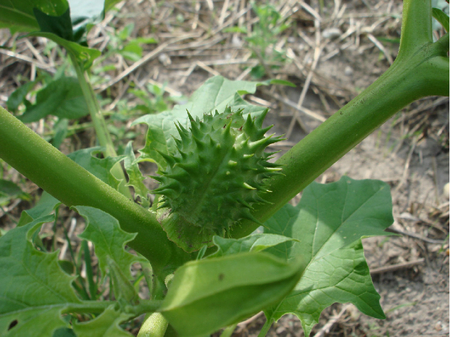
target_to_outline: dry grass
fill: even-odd
[[[102,23],[93,28],[88,37],[89,45],[105,53],[110,50],[118,31],[131,22],[135,25],[131,37],[154,37],[159,43],[145,45],[142,59],[131,61],[118,52],[97,63],[96,68],[107,65],[114,66],[114,70],[103,72],[96,82],[96,91],[105,98],[111,98],[104,109],[116,113],[123,102],[131,109],[139,100],[128,92],[131,87],[144,88],[148,83],[164,87],[165,97],[191,94],[206,78],[219,74],[234,80],[251,80],[251,68],[261,63],[267,77],[290,80],[298,85],[295,90],[282,87],[263,88],[254,96],[247,97],[252,102],[272,108],[270,119],[276,123],[275,131],[286,135],[287,140],[278,145],[277,150],[286,150],[302,138],[376,79],[395,59],[398,46],[394,41],[400,37],[402,3],[398,0],[364,1],[359,2],[335,0],[331,2],[309,1],[289,0],[274,4],[282,21],[290,25],[277,39],[274,49],[284,53],[283,62],[259,57],[244,39],[252,34],[259,21],[248,0],[164,1],[129,0],[118,4]],[[392,185],[395,221],[392,230],[403,235],[397,238],[369,240],[365,245],[376,286],[380,287],[384,309],[391,309],[386,322],[375,322],[360,315],[352,305],[335,305],[326,310],[314,332],[315,336],[395,336],[408,332],[406,325],[418,326],[409,335],[419,334],[422,325],[431,325],[422,332],[448,333],[448,261],[448,195],[443,195],[443,187],[448,181],[448,98],[430,98],[414,103],[319,178],[322,183],[336,181],[344,173],[356,178],[379,178]],[[53,74],[67,62],[55,48],[45,53],[47,41],[39,38],[19,39],[5,31],[0,31],[1,46],[14,48],[0,50],[0,103],[3,107],[11,93],[26,81],[33,81],[43,72]],[[86,125],[64,142],[63,150],[68,152],[94,144],[95,140],[86,118]],[[4,206],[0,213],[1,229],[9,228],[30,204],[17,199]],[[303,336],[299,322],[290,315],[273,326],[269,336]],[[4,163],[3,176],[16,182],[28,193],[36,197],[39,189]],[[260,316],[237,326],[234,336],[254,336],[264,319]],[[60,228],[65,227],[76,247],[74,213],[62,212]],[[43,137],[53,130],[54,121],[51,117],[29,126]],[[438,305],[432,301],[442,299],[439,321],[432,314],[429,322],[412,323],[411,318],[425,316]],[[409,304],[418,301],[425,304],[419,307],[412,305],[394,309],[406,303],[392,294],[414,289],[404,294]],[[144,129],[136,129],[135,145],[143,141]],[[245,28],[247,33],[226,32],[231,27]],[[63,257],[67,250],[64,240],[59,239]],[[430,298],[423,298],[419,290],[427,289]],[[417,289],[417,297],[407,297]]]

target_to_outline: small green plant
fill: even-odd
[[[0,336],[131,336],[122,326],[144,314],[149,316],[142,326],[138,336],[205,336],[226,327],[227,334],[239,322],[261,311],[268,318],[259,336],[265,336],[271,325],[286,313],[298,316],[308,336],[324,308],[336,302],[351,302],[362,312],[377,318],[385,318],[364,257],[361,237],[387,234],[383,231],[393,222],[389,186],[381,181],[366,180],[356,181],[346,177],[335,183],[323,185],[313,182],[320,174],[401,108],[419,98],[430,95],[449,95],[448,33],[433,43],[431,31],[431,6],[429,1],[405,0],[399,55],[391,68],[362,93],[311,133],[272,165],[264,150],[276,137],[266,137],[262,122],[267,111],[244,100],[241,96],[271,82],[231,81],[219,76],[206,81],[187,102],[162,113],[144,115],[134,122],[148,125],[146,143],[136,158],[130,142],[121,156],[112,156],[109,150],[102,159],[97,154],[105,148],[84,149],[66,156],[37,135],[4,109],[0,108],[0,157],[46,191],[35,207],[22,213],[18,226],[0,237]],[[86,73],[98,52],[81,45],[83,34],[73,29],[68,3],[62,0],[43,3],[1,0],[0,22],[15,29],[33,30],[31,34],[51,38],[66,49],[74,63],[83,93],[95,125],[100,126],[98,136],[106,141],[109,136],[100,117],[95,121],[98,106]],[[92,242],[98,261],[99,276],[94,278],[86,242],[81,244],[87,269],[85,278],[77,269],[79,258],[73,258],[72,265],[57,260],[57,254],[44,246],[38,231],[44,223],[55,223],[61,202],[70,207],[85,219],[86,227],[80,238]],[[138,164],[147,161],[157,163],[159,187],[154,192],[153,205]],[[151,293],[149,298],[141,298],[137,289],[144,280]],[[132,187],[137,203],[117,190],[126,185]],[[129,179],[112,172],[122,160]],[[301,202],[295,207],[287,202],[303,189]],[[130,272],[132,263],[142,266],[136,277]],[[107,1],[101,8],[104,13],[112,4]],[[262,224],[264,233],[254,232]],[[131,254],[126,247],[133,248],[137,254]]]
[[[259,20],[252,26],[252,31],[246,39],[249,48],[252,52],[252,57],[257,59],[260,63],[251,69],[251,74],[253,78],[258,79],[271,74],[271,69],[275,69],[286,61],[286,51],[276,48],[281,33],[291,26],[282,20],[281,15],[272,4],[260,5],[253,3],[252,8]],[[246,27],[233,27],[225,30],[228,32],[243,33],[248,34]]]

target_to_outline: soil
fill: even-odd
[[[342,158],[316,180],[322,183],[337,181],[343,174],[355,179],[379,179],[391,185],[394,220],[392,230],[400,235],[364,239],[365,254],[372,273],[374,285],[381,296],[381,304],[387,316],[386,320],[377,320],[361,314],[352,304],[336,304],[324,311],[312,334],[318,336],[441,336],[449,334],[449,256],[448,233],[449,200],[448,193],[449,171],[449,143],[448,98],[433,97],[420,100],[405,108]],[[394,40],[399,38],[401,21],[401,1],[392,0],[352,2],[336,0],[320,12],[318,0],[301,7],[302,2],[288,1],[278,8],[299,28],[287,30],[284,48],[295,55],[282,66],[273,70],[274,76],[294,82],[298,88],[263,88],[254,95],[257,103],[272,107],[266,122],[275,125],[272,131],[289,136],[276,150],[284,151],[303,138],[321,123],[321,119],[299,112],[300,122],[292,122],[296,111],[274,96],[297,104],[305,85],[307,89],[302,106],[324,119],[331,115],[384,72],[395,58],[398,44],[383,41],[383,51],[372,42],[371,37]],[[129,1],[112,23],[120,27],[131,21],[136,23],[134,32],[136,36],[157,36],[160,42],[190,34],[199,36],[168,46],[131,75],[136,83],[167,83],[167,89],[188,96],[208,78],[217,72],[228,78],[251,80],[250,76],[240,77],[245,71],[243,65],[230,62],[250,56],[240,37],[218,31],[217,36],[223,37],[221,43],[207,43],[214,38],[204,34],[207,29],[216,29],[220,20],[223,1],[190,2],[177,1],[159,2],[156,7],[141,1]],[[300,323],[294,315],[286,315],[270,329],[268,336],[304,336]],[[256,336],[265,319],[261,315],[238,326],[233,336]],[[9,80],[26,66],[19,62],[11,73],[1,75],[11,88],[3,91],[0,104],[5,105],[5,98],[15,87]],[[117,97],[127,90],[126,79],[109,89]],[[232,11],[233,6],[248,6],[247,1],[227,1]],[[251,17],[248,11],[240,22],[248,27]],[[152,25],[139,19],[146,15],[152,16]],[[314,60],[317,51],[321,54],[315,67]],[[213,65],[216,60],[229,60],[220,64]],[[10,223],[3,216],[2,227]],[[111,79],[118,75],[118,71],[105,79]],[[314,14],[319,14],[321,21],[315,20]],[[310,83],[307,77],[313,67]],[[186,47],[188,41],[195,47]],[[292,201],[298,203],[300,195]],[[213,4],[213,11],[207,6]]]

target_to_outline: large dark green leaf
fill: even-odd
[[[368,268],[364,258],[361,237],[380,235],[386,235],[385,229],[393,223],[392,206],[389,186],[381,181],[364,180],[358,181],[345,177],[338,182],[325,185],[313,183],[304,190],[301,201],[297,207],[286,205],[265,223],[265,232],[284,235],[298,240],[300,242],[290,242],[281,244],[269,249],[272,254],[288,260],[302,256],[308,263],[304,274],[292,292],[276,306],[265,312],[269,320],[276,320],[288,313],[295,313],[300,319],[307,336],[312,328],[316,324],[323,309],[336,302],[351,302],[364,313],[379,318],[385,318],[379,303],[379,296],[373,286]]]
[[[57,116],[60,118],[75,119],[81,118],[89,113],[85,99],[77,79],[70,77],[63,77],[54,81],[53,81],[43,89],[39,91],[36,97],[36,104],[30,106],[20,118],[25,123],[33,122],[43,118],[49,114]]]
[[[55,16],[49,15],[43,12],[37,8],[33,8],[33,12],[42,33],[51,33],[69,41],[73,41],[73,32],[71,19],[70,14],[70,9],[68,8],[63,14],[59,16]]]
[[[12,27],[16,30],[23,31],[32,31],[40,29],[38,22],[33,11],[35,7],[47,15],[58,16],[62,15],[68,8],[68,4],[66,0],[27,0],[0,0],[0,28],[7,28]]]

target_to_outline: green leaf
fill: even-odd
[[[48,254],[36,250],[30,240],[31,236],[37,231],[44,222],[54,222],[54,216],[47,216],[36,220],[24,226],[15,228],[7,232],[4,236],[0,237],[0,299],[0,335],[5,337],[16,336],[51,336],[56,328],[67,326],[61,317],[61,311],[69,304],[79,304],[80,302],[70,284],[75,279],[62,271],[57,261],[57,252]],[[8,330],[11,323],[17,321],[17,325]]]
[[[322,311],[329,306],[336,302],[344,303],[349,302],[353,303],[359,310],[367,315],[380,319],[386,318],[379,303],[380,296],[374,289],[369,269],[365,260],[363,247],[360,240],[347,247],[342,248],[324,257],[317,259],[307,267],[300,281],[292,292],[277,306],[265,311],[266,316],[272,320],[277,320],[287,313],[293,313],[300,318],[306,336],[309,336],[312,329],[318,322]]]
[[[283,85],[285,86],[294,87],[295,89],[296,85],[295,84],[291,82],[286,80],[277,79],[273,79],[268,81],[270,82],[268,83],[273,84]]]
[[[110,277],[112,281],[114,295],[116,299],[119,303],[123,311],[126,311],[127,306],[131,306],[139,304],[139,296],[136,290],[133,285],[128,279],[125,274],[114,260],[109,257],[107,260]]]
[[[313,183],[304,190],[301,201],[297,207],[286,205],[265,223],[265,232],[289,236],[300,241],[284,243],[270,249],[269,252],[287,260],[302,256],[308,264],[304,274],[295,288],[287,297],[276,306],[265,312],[269,320],[276,320],[286,313],[293,313],[300,317],[306,336],[317,323],[322,310],[335,302],[353,302],[363,313],[382,319],[384,315],[379,303],[379,297],[373,286],[368,268],[364,258],[362,246],[360,240],[363,237],[388,234],[383,230],[393,223],[391,200],[389,186],[381,181],[365,180],[358,181],[344,177],[338,182],[325,185]]]
[[[432,8],[432,15],[444,28],[448,33],[449,30],[449,16],[444,12],[440,9],[436,8]]]
[[[129,178],[127,185],[133,187],[135,194],[135,198],[138,197],[141,205],[144,207],[149,207],[150,204],[147,198],[148,198],[149,191],[143,182],[145,178],[143,176],[140,170],[134,154],[132,146],[132,142],[129,142],[125,148],[125,152],[124,167],[126,171]]]
[[[3,202],[7,201],[14,198],[19,198],[23,200],[30,200],[31,198],[29,194],[22,191],[20,187],[16,184],[8,180],[0,179],[0,204]]]
[[[26,36],[38,36],[47,38],[55,42],[59,45],[63,47],[69,52],[73,54],[79,61],[83,63],[84,69],[88,69],[92,64],[95,59],[101,55],[101,52],[98,50],[89,48],[81,45],[76,42],[73,42],[62,38],[57,35],[52,33],[40,32],[32,32]]]
[[[33,9],[37,8],[41,11],[49,15],[58,16],[63,14],[68,9],[68,4],[66,0],[54,0],[50,1],[46,0],[34,0],[30,1],[22,0],[0,0],[0,24],[4,27],[9,27],[13,28],[17,31],[31,31],[39,29],[39,25],[33,13]]]
[[[121,323],[130,319],[134,315],[123,313],[114,309],[114,305],[110,305],[101,315],[90,321],[82,323],[74,323],[74,330],[78,337],[97,337],[101,336],[122,337],[129,337],[134,336],[129,333],[123,330],[119,325]]]
[[[142,57],[143,50],[141,46],[139,46],[139,44],[135,42],[130,42],[132,43],[129,43],[120,50],[119,53],[127,59],[132,61],[135,62],[141,59]]]
[[[61,202],[46,192],[43,192],[37,204],[32,208],[28,210],[23,211],[20,218],[18,226],[23,226],[27,224],[36,219],[52,214],[57,207],[61,204]]]
[[[29,107],[27,109],[23,115],[19,117],[25,124],[39,120],[50,114],[57,116],[60,118],[77,119],[87,115],[89,113],[85,99],[77,79],[70,77],[63,77],[49,83],[44,89],[39,91],[36,97],[36,104]]]
[[[224,238],[217,236],[213,236],[213,243],[218,247],[217,251],[213,254],[208,257],[215,257],[213,258],[229,255],[245,252],[257,252],[277,245],[284,242],[291,241],[295,241],[295,239],[287,237],[282,235],[270,234],[254,234],[238,239]]]
[[[43,12],[37,8],[33,8],[33,12],[36,19],[39,25],[41,32],[46,33],[51,33],[56,35],[66,40],[73,41],[73,33],[72,24],[70,16],[70,9],[68,8],[63,14],[59,16],[55,16],[49,15]]]
[[[21,103],[24,102],[26,96],[30,90],[32,90],[35,85],[37,81],[30,81],[16,89],[9,97],[6,104],[9,111],[13,112],[17,111],[18,108]]]
[[[52,337],[77,337],[73,331],[72,329],[66,328],[59,328],[54,332]]]
[[[289,264],[269,254],[251,252],[210,259],[188,262],[177,270],[162,305],[160,310],[170,323],[178,332],[180,336],[204,336],[221,328],[238,322],[281,300],[294,287],[304,270],[304,264],[298,259]]]
[[[113,8],[115,4],[120,2],[122,0],[106,0],[104,1],[105,5],[105,12],[106,12]]]
[[[244,27],[232,26],[234,27],[229,27],[224,29],[223,31],[226,33],[240,33],[247,34],[247,29],[248,28]]]
[[[86,206],[76,206],[75,208],[79,214],[85,218],[87,226],[83,233],[79,235],[79,237],[90,241],[94,244],[96,256],[98,257],[100,270],[103,278],[107,274],[108,266],[108,259],[113,260],[124,274],[128,280],[132,279],[130,268],[131,264],[139,261],[139,258],[127,252],[124,248],[126,243],[134,239],[137,234],[131,234],[126,232],[121,229],[117,220],[110,215],[98,209]]]
[[[58,149],[66,137],[68,133],[68,129],[69,123],[68,119],[59,119],[55,124],[53,130],[54,128],[54,135],[51,141],[51,144]]]
[[[312,183],[304,191],[300,203],[295,207],[288,205],[284,207],[273,217],[265,223],[265,227],[270,229],[265,232],[288,236],[299,240],[298,244],[289,243],[272,248],[278,251],[277,255],[284,258],[300,255],[308,261],[319,258],[359,240],[362,237],[382,235],[388,235],[384,230],[393,223],[392,210],[392,204],[389,187],[386,183],[375,180],[354,180],[343,176],[338,182],[327,184]]]
[[[120,182],[112,175],[111,171],[114,165],[116,165],[122,158],[121,156],[115,157],[98,158],[97,155],[102,154],[102,147],[94,147],[76,151],[68,155],[68,157],[87,170],[98,178],[112,187],[117,189]]]
[[[175,142],[173,138],[179,136],[175,124],[178,123],[186,127],[188,123],[188,116],[186,110],[194,117],[202,118],[203,114],[213,112],[217,110],[222,113],[228,105],[234,110],[242,108],[244,117],[249,113],[255,114],[262,113],[265,109],[262,107],[257,107],[244,101],[240,95],[251,93],[255,93],[258,85],[266,85],[266,82],[231,81],[221,76],[217,76],[207,80],[200,88],[196,90],[187,103],[182,105],[176,105],[172,110],[163,112],[155,115],[146,115],[136,120],[133,124],[144,123],[148,125],[148,130],[145,147],[141,151],[140,161],[151,161],[155,162],[163,168],[167,165],[159,152],[166,154],[175,150]]]

